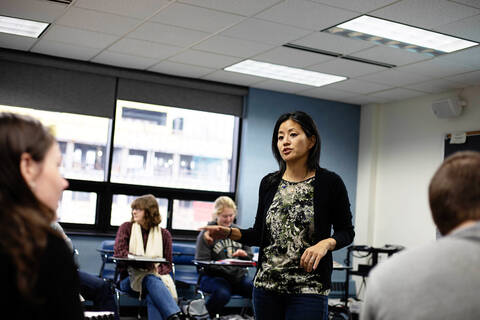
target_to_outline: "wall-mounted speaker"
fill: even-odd
[[[434,113],[437,117],[442,119],[449,118],[458,117],[462,111],[462,106],[466,104],[456,97],[451,97],[453,98],[448,98],[436,101],[432,103],[432,109]]]

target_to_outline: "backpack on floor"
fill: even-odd
[[[205,320],[209,319],[209,315],[208,311],[206,307],[206,303],[204,298],[198,298],[194,299],[186,300],[188,299],[183,299],[179,301],[179,306],[181,310],[185,316],[187,320]]]

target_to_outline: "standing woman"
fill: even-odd
[[[342,180],[338,175],[319,166],[320,148],[320,137],[313,119],[306,113],[298,111],[291,113],[283,114],[276,122],[272,138],[272,151],[279,165],[279,170],[264,177],[260,183],[257,213],[253,228],[248,229],[230,228],[219,226],[208,226],[204,228],[208,241],[227,237],[251,246],[256,245],[260,247],[258,269],[254,282],[253,301],[256,320],[275,319],[298,319],[307,320],[328,319],[328,295],[331,287],[332,257],[331,251],[343,248],[353,241],[354,233],[347,191]]]
[[[207,265],[199,268],[200,277],[199,280],[199,286],[201,290],[210,294],[206,306],[209,313],[212,318],[221,313],[222,309],[230,300],[232,294],[239,294],[244,297],[251,298],[253,286],[251,279],[248,278],[248,269],[236,266]],[[221,239],[209,244],[204,237],[205,232],[201,232],[197,237],[195,259],[202,261],[215,261],[232,258],[251,260],[253,256],[251,248],[238,242],[228,239]],[[221,196],[215,200],[214,206],[213,221],[208,224],[229,227],[237,227],[233,223],[236,216],[237,210],[235,203],[229,196]]]
[[[130,254],[155,258],[165,258],[168,263],[142,263],[136,262],[120,268],[120,290],[140,294],[145,293],[147,302],[148,318],[152,320],[172,320],[181,319],[181,312],[176,302],[177,296],[175,285],[169,274],[172,269],[172,240],[171,235],[167,230],[160,227],[161,218],[157,201],[153,195],[145,195],[134,200],[131,205],[132,211],[132,220],[124,223],[118,228],[114,248],[114,257],[126,257]]]
[[[83,312],[79,296],[78,276],[71,252],[60,235],[51,228],[50,224],[55,220],[57,207],[63,190],[68,186],[68,182],[60,175],[61,153],[58,145],[53,136],[37,121],[32,118],[6,113],[0,113],[0,270],[3,279],[2,294],[0,301],[2,312],[15,313],[14,319],[83,319]]]

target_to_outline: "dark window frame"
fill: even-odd
[[[237,117],[235,123],[233,140],[232,169],[232,182],[233,192],[206,191],[189,189],[163,187],[110,182],[112,162],[113,158],[115,133],[115,117],[112,118],[108,134],[108,140],[106,148],[107,152],[107,156],[105,170],[105,176],[107,181],[97,181],[69,179],[69,186],[67,190],[89,192],[95,192],[97,195],[97,200],[94,224],[85,224],[62,222],[61,223],[67,233],[77,235],[114,236],[119,227],[110,225],[113,195],[118,194],[124,194],[136,196],[151,194],[158,198],[164,198],[168,200],[167,219],[167,230],[169,230],[175,240],[191,240],[195,239],[199,232],[191,230],[172,229],[172,220],[175,213],[173,211],[173,201],[178,200],[201,201],[212,201],[221,196],[228,196],[235,200],[238,182],[239,158],[241,141],[242,118]]]

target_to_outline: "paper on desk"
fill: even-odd
[[[130,254],[128,254],[127,257],[129,259],[137,261],[152,262],[162,262],[167,261],[163,258],[154,258],[145,256],[141,256]]]
[[[218,264],[233,265],[251,266],[255,266],[256,264],[254,261],[248,260],[235,259],[229,258],[231,259],[227,259],[219,260],[217,262]]]

